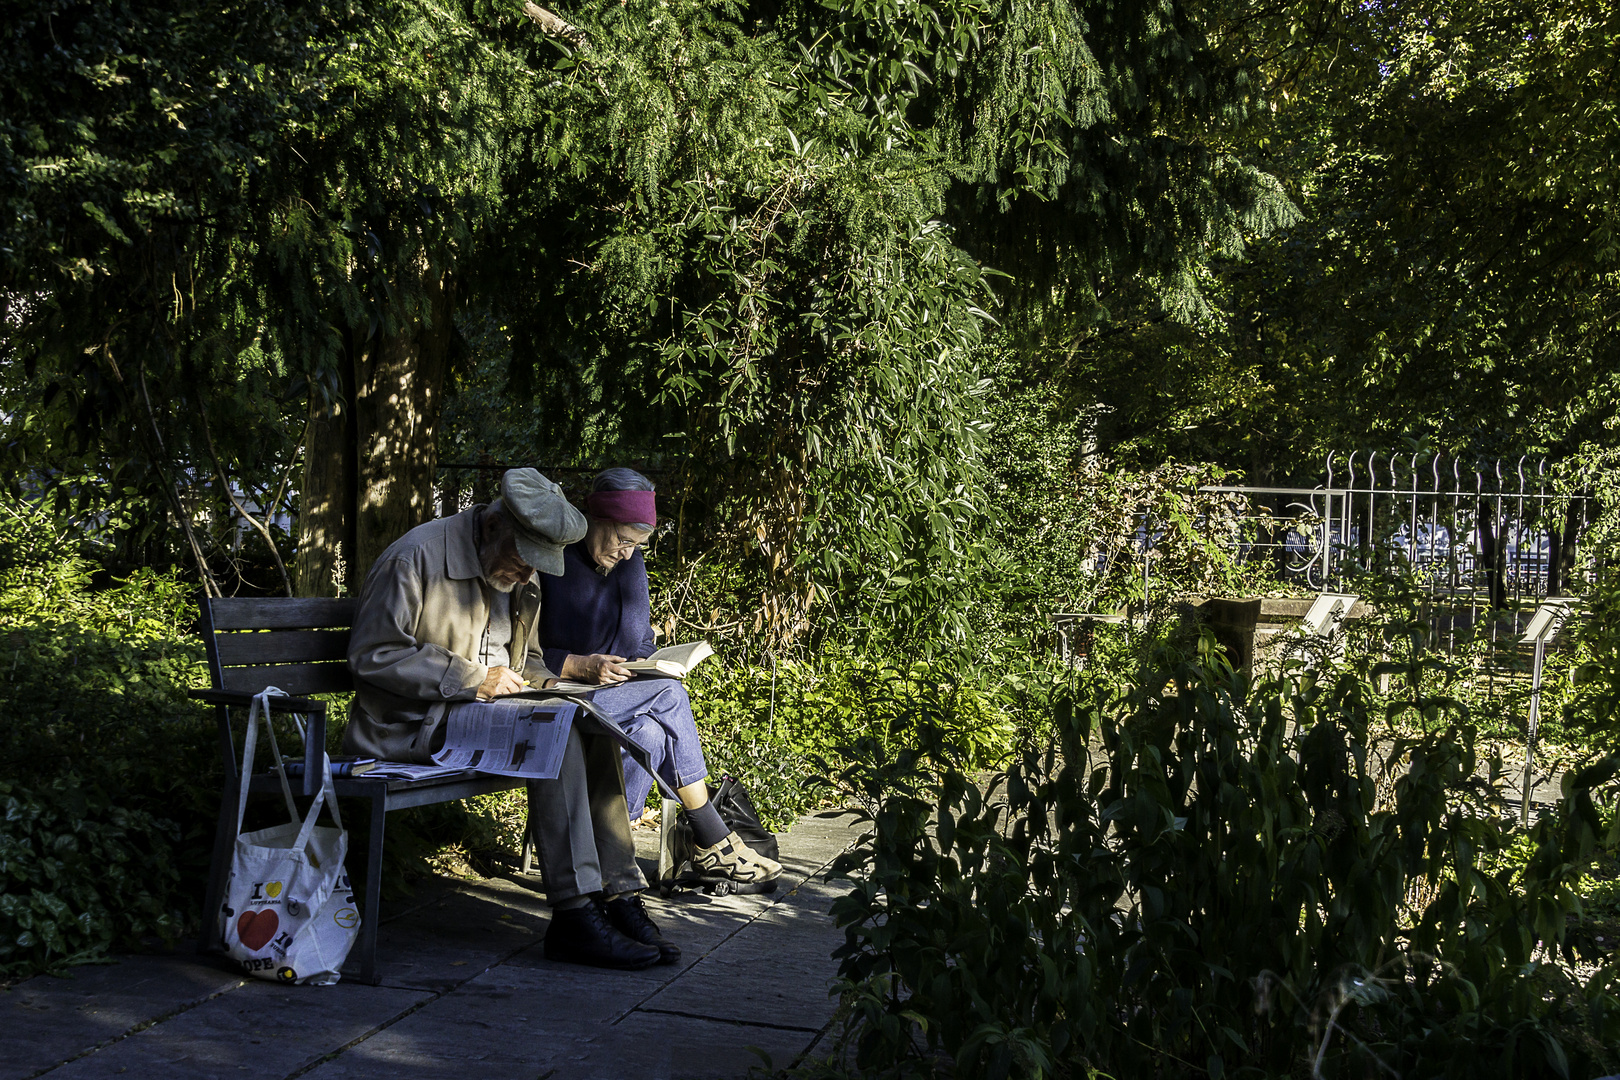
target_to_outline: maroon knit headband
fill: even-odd
[[[586,511],[589,516],[604,519],[622,524],[642,524],[650,526],[656,526],[656,497],[654,492],[637,490],[594,491],[586,497]]]

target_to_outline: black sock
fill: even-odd
[[[722,819],[711,801],[696,809],[687,808],[685,812],[692,829],[696,845],[700,847],[712,847],[726,838],[730,831]]]

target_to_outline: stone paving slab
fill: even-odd
[[[114,965],[72,968],[64,978],[36,977],[0,996],[0,1080],[22,1080],[125,1035],[136,1026],[190,1007],[245,985],[242,975],[186,957],[155,956],[126,959]]]
[[[492,1080],[604,1080],[744,1077],[764,1060],[748,1048],[757,1046],[779,1067],[793,1063],[806,1047],[805,1033],[637,1012],[619,1026],[594,1031],[579,1023],[538,1025],[533,1022],[494,1025],[455,1011],[423,1018],[424,1010],[305,1074],[313,1080],[435,1080],[455,1076]]]
[[[521,886],[492,878],[490,882],[468,882],[442,898],[380,925],[378,937],[378,975],[383,986],[445,992],[492,965],[541,939],[550,920],[539,894]],[[352,976],[357,973],[359,959],[353,957],[344,970]]]
[[[837,891],[813,879],[790,891],[760,913],[746,933],[736,933],[698,961],[678,980],[668,984],[637,1007],[638,1011],[654,1011],[696,1016],[724,1021],[795,1028],[817,1034],[831,1018],[835,1003],[828,997],[834,967],[828,959],[844,938],[825,913]]]
[[[345,983],[323,988],[286,986],[255,980],[232,992],[226,993],[46,1074],[54,1080],[86,1080],[116,1077],[173,1080],[213,1080],[233,1076],[288,1076],[366,1034],[412,1007],[432,999],[427,992]]]
[[[524,1077],[529,1080],[563,1064],[589,1062],[617,1043],[612,1022],[632,1004],[670,978],[669,969],[654,968],[639,972],[602,972],[545,962],[535,949],[478,976],[452,994],[442,996],[309,1074],[312,1080],[337,1080],[405,1075],[430,1076]],[[637,1069],[621,1075],[648,1075]]]
[[[549,921],[538,877],[518,875],[474,881],[438,880],[404,902],[386,905],[379,946],[382,986],[346,982],[329,988],[287,987],[242,978],[218,959],[133,955],[107,967],[76,969],[68,979],[36,978],[0,995],[0,1080],[120,1077],[165,1080],[238,1077],[405,1078],[475,1077],[570,1080],[743,1076],[763,1061],[748,1047],[758,1047],[778,1068],[793,1063],[817,1042],[831,1015],[832,950],[842,938],[825,913],[840,889],[822,878],[828,863],[853,840],[852,819],[806,818],[781,839],[785,870],[779,891],[763,896],[648,895],[649,910],[684,953],[680,964],[624,973],[553,964],[543,958],[542,940]],[[638,853],[651,869],[657,833],[638,829]]]
[[[626,1077],[652,1076],[674,1080],[717,1080],[747,1077],[751,1070],[762,1068],[768,1060],[773,1069],[787,1068],[799,1060],[816,1038],[800,1032],[699,1019],[694,1017],[637,1011],[615,1029],[616,1044],[636,1051],[634,1056],[623,1062],[632,1066],[631,1071],[615,1071],[614,1053],[593,1061],[560,1065],[553,1080],[621,1080]]]

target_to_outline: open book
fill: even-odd
[[[661,648],[645,659],[625,662],[621,665],[636,675],[663,676],[682,679],[701,662],[714,654],[711,646],[704,641]],[[496,700],[508,700],[516,698],[545,698],[552,695],[589,695],[611,684],[596,684],[560,679],[545,688],[535,687],[499,696]]]
[[[704,640],[691,643],[669,646],[656,651],[646,659],[625,662],[621,666],[638,674],[652,674],[684,679],[689,672],[701,662],[714,654],[710,645]]]

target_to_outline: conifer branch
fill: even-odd
[[[197,565],[205,595],[216,597],[222,596],[223,592],[209,569],[206,556],[196,536],[190,517],[181,498],[178,484],[169,477],[163,463],[166,451],[148,390],[144,362],[138,365],[139,386],[158,451],[155,456],[148,453],[163,484],[163,492],[182,529]],[[120,384],[124,385],[122,376],[114,363],[113,371]],[[145,442],[143,431],[140,437]],[[141,430],[137,422],[136,431]]]
[[[224,468],[217,452],[202,402],[199,397],[196,402],[206,446],[222,491],[236,511],[264,537],[282,579],[287,596],[292,597],[296,595],[288,573],[267,524],[274,513],[274,504],[265,509],[266,522],[261,522],[253,516],[231,488],[230,479]]]
[[[531,0],[525,0],[524,11],[548,36],[562,40],[580,51],[587,51],[591,46],[584,32],[559,17],[550,11],[540,7]]]

